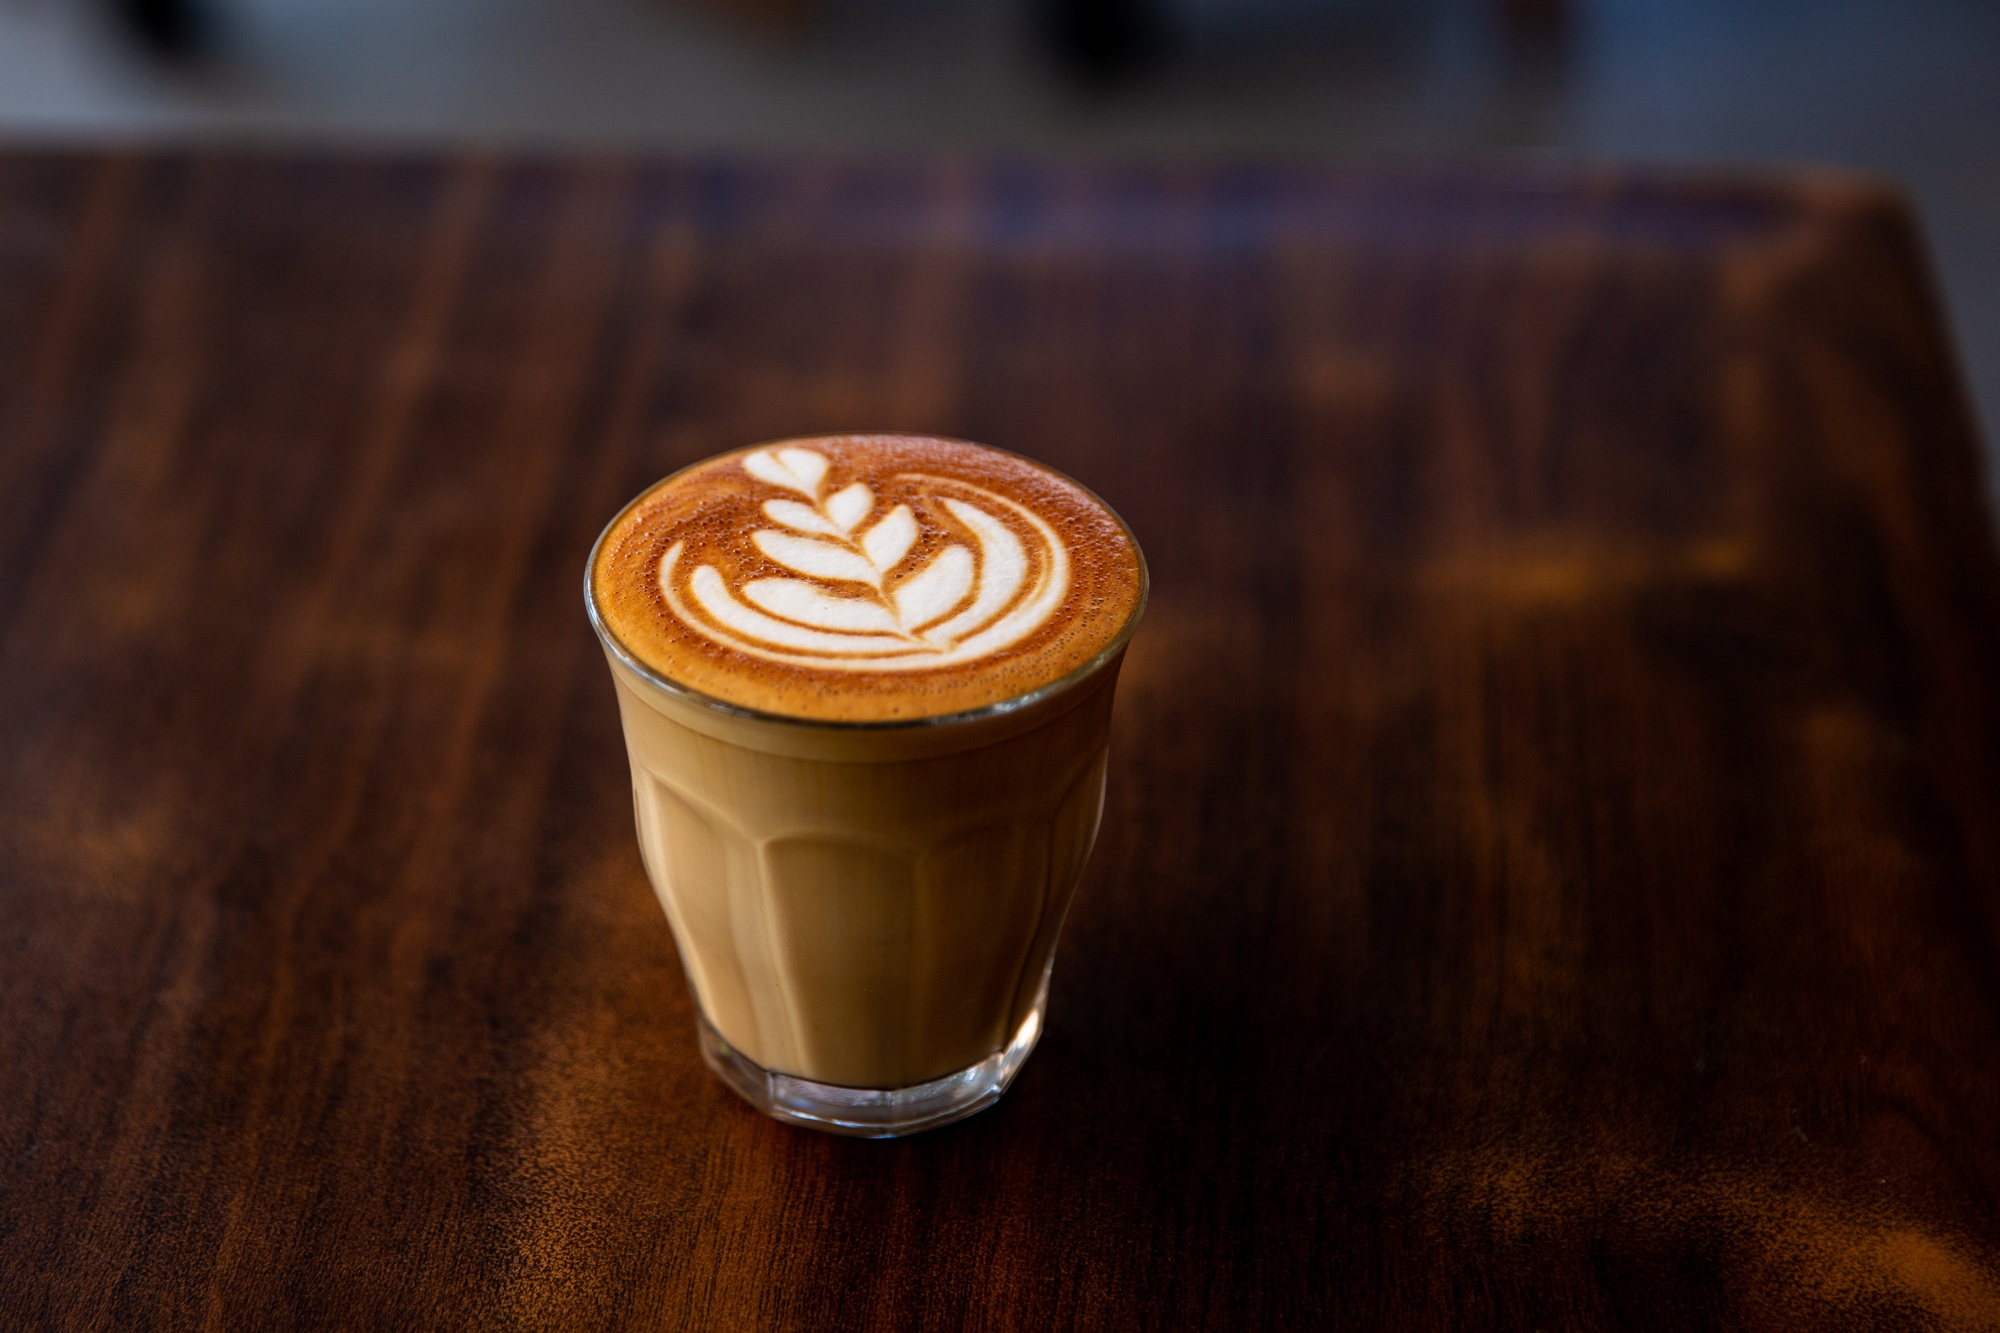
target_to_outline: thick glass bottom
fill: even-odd
[[[1005,1048],[982,1061],[932,1081],[893,1089],[856,1088],[822,1083],[766,1069],[732,1047],[696,1008],[700,1047],[705,1062],[732,1089],[758,1109],[780,1121],[834,1133],[860,1137],[884,1138],[908,1135],[963,1119],[997,1102],[1021,1068],[1041,1034],[1047,995],[1046,978],[1033,1006]]]

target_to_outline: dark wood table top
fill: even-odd
[[[778,164],[17,152],[0,156],[0,1324],[8,1328],[995,1327],[1993,1328],[2000,1325],[2000,580],[1969,419],[1910,216],[1892,193],[1836,177],[1331,173],[1273,166]],[[1060,950],[1047,1039],[998,1109],[905,1142],[850,1142],[762,1120],[703,1069],[671,936],[640,869],[612,686],[580,607],[582,560],[601,523],[646,482],[713,450],[843,427],[951,432],[1027,452],[1082,478],[1124,512],[1149,551],[1157,592],[1121,685],[1106,822]]]

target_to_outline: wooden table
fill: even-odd
[[[1909,215],[1893,194],[1838,178],[1333,174],[1291,169],[13,154],[0,168],[0,1326],[22,1328],[1080,1327],[1995,1328],[2000,1321],[2000,578],[1967,414]],[[1058,957],[1050,1032],[997,1110],[905,1143],[849,1142],[761,1120],[703,1069],[671,937],[640,871],[612,689],[579,601],[583,554],[620,501],[682,462],[762,437],[847,427],[953,432],[1031,453],[1084,479],[1127,515],[1150,553],[1157,593],[1122,686],[1105,827]]]

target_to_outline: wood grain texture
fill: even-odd
[[[1843,180],[1333,175],[1274,169],[9,154],[0,157],[0,1324],[10,1328],[1082,1327],[1989,1328],[2000,1326],[2000,582],[1968,420],[1909,217],[1894,196]],[[1002,1106],[958,1127],[890,1145],[819,1137],[759,1119],[701,1067],[673,944],[639,867],[612,688],[580,609],[581,564],[599,525],[646,482],[707,453],[774,435],[858,427],[955,433],[1042,457],[1108,497],[1145,542],[1157,590],[1122,683],[1105,828],[1059,952],[1049,1035]]]

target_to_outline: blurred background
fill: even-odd
[[[212,137],[431,145],[453,143],[629,149],[932,150],[1411,160],[1505,153],[1732,163],[1777,160],[1841,163],[1898,178],[1919,200],[1988,442],[2000,417],[2000,3],[1995,0],[0,0],[0,133],[13,140]]]

